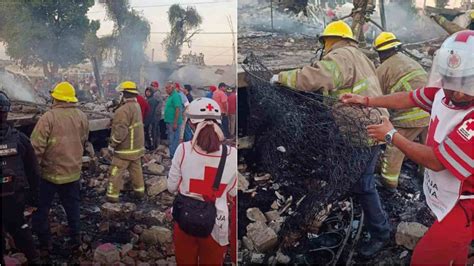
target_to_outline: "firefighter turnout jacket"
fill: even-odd
[[[110,145],[114,150],[114,156],[124,160],[136,160],[142,157],[144,153],[144,129],[140,107],[135,98],[124,99],[122,104],[116,111],[112,123],[112,130],[111,134]]]
[[[87,140],[89,132],[89,123],[87,117],[82,111],[78,109],[76,104],[63,102],[55,102],[51,110],[45,113],[39,120],[35,127],[31,136],[31,141],[37,157],[42,173],[42,177],[46,180],[55,184],[61,184],[70,183],[79,180],[82,166],[82,158],[84,149],[84,145]]]
[[[377,68],[376,73],[381,85],[382,93],[385,95],[392,94],[398,92],[408,92],[425,86],[427,82],[427,74],[419,63],[402,53],[398,53],[388,58]],[[415,108],[396,110],[390,110],[390,119],[395,127],[411,128],[418,127],[428,127],[430,114],[417,107],[416,106]]]

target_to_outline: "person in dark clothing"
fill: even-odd
[[[40,264],[39,255],[35,248],[32,236],[32,232],[24,216],[26,198],[30,199],[29,206],[38,207],[40,171],[38,163],[32,146],[27,136],[8,125],[7,120],[8,113],[10,110],[10,102],[6,94],[0,91],[0,173],[1,183],[2,221],[2,239],[1,243],[2,249],[2,265],[5,265],[4,257],[6,250],[6,234],[9,233],[13,238],[15,242],[15,246],[26,256],[29,264]]]
[[[158,98],[154,97],[154,92],[153,88],[148,87],[145,91],[145,95],[149,106],[149,111],[144,121],[145,131],[145,141],[147,149],[152,150],[156,149],[159,144],[160,137],[159,130],[159,122],[161,119],[161,103]]]
[[[191,85],[187,84],[185,86],[184,84],[183,92],[186,96],[190,104],[193,100],[193,96],[191,95],[192,87]]]

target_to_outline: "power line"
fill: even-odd
[[[233,0],[224,0],[222,1],[218,1],[200,2],[196,2],[182,3],[178,3],[176,4],[185,5],[198,5],[217,4],[227,3],[236,2]],[[130,6],[133,8],[142,8],[161,7],[166,7],[174,5],[172,4],[161,4],[157,5],[153,5],[135,6]],[[104,10],[102,11],[98,11],[88,12],[89,14],[100,13],[105,13],[106,11]]]

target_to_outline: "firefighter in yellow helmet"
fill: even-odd
[[[82,158],[84,150],[84,145],[88,138],[89,130],[89,125],[87,117],[82,111],[77,108],[77,100],[73,86],[67,82],[60,82],[51,93],[53,100],[52,109],[41,116],[34,129],[31,136],[31,142],[41,169],[42,177],[40,184],[39,206],[33,217],[33,229],[38,235],[42,255],[51,251],[52,246],[48,215],[54,197],[57,193],[66,212],[71,240],[71,248],[79,247],[80,243],[80,179],[82,164]]]
[[[272,77],[271,82],[279,83],[296,90],[305,91],[319,91],[334,97],[348,92],[364,96],[381,96],[382,94],[379,82],[375,73],[375,68],[373,64],[358,47],[351,28],[342,20],[329,23],[321,35],[320,40],[324,47],[324,54],[321,60],[303,68],[282,72]],[[389,240],[390,234],[390,225],[386,215],[382,208],[379,196],[375,186],[374,174],[375,166],[381,146],[372,145],[372,157],[368,164],[367,168],[353,189],[367,215],[366,225],[372,237],[368,242],[361,246],[359,254],[366,257],[371,257],[381,250]],[[381,109],[384,115],[388,116],[386,109]]]
[[[136,84],[130,81],[125,81],[120,84],[119,89],[123,97],[120,105],[116,111],[112,123],[112,128],[109,146],[109,150],[113,153],[113,157],[109,172],[109,181],[106,196],[108,201],[113,202],[118,202],[120,191],[123,187],[123,181],[122,177],[125,170],[129,171],[135,195],[140,198],[144,196],[145,190],[142,171],[141,158],[144,154],[144,129],[140,107],[136,99],[138,92]]]
[[[408,92],[425,86],[427,81],[427,74],[420,64],[403,53],[399,52],[402,44],[392,32],[383,32],[378,35],[373,44],[374,49],[378,52],[381,64],[377,69],[376,73],[381,85],[382,93],[386,95],[392,94],[398,92]],[[417,107],[399,110],[390,110],[390,120],[401,135],[412,141],[419,137],[424,140],[427,133],[427,129],[430,119],[430,114]],[[401,168],[405,155],[397,148],[388,144],[383,156],[381,172],[383,185],[393,192],[397,187]]]

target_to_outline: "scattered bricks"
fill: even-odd
[[[256,264],[263,264],[265,256],[265,254],[255,253],[253,253],[251,257],[251,263]]]
[[[148,252],[144,250],[140,250],[142,251],[139,251],[138,255],[141,260],[145,261],[148,257]]]
[[[120,255],[119,251],[116,247],[116,246],[110,243],[105,243],[107,244],[103,244],[98,247],[97,248],[94,253],[94,262],[100,263],[103,264],[107,264],[118,263],[120,260]]]
[[[395,238],[397,245],[402,245],[408,249],[413,250],[417,243],[424,235],[428,228],[420,223],[414,222],[402,222],[397,226],[397,230]]]
[[[159,202],[163,205],[166,206],[172,206],[175,199],[175,195],[167,191],[164,191],[164,192],[160,194]]]
[[[164,171],[165,171],[165,167],[162,165],[155,163],[151,163],[147,165],[146,169],[150,174],[155,175],[163,175]]]
[[[162,176],[158,177],[155,177],[150,179],[146,181],[147,192],[148,196],[152,197],[157,195],[166,190],[167,190],[167,181],[166,177]]]
[[[110,226],[109,222],[103,222],[99,224],[99,231],[103,233],[105,233],[109,232],[110,228]]]
[[[263,222],[256,221],[258,222],[250,223],[247,227],[247,236],[253,243],[256,251],[264,253],[270,250],[276,246],[278,242],[278,238],[275,232],[270,228]]]
[[[123,217],[121,218],[129,219],[137,208],[135,204],[133,203],[125,203],[122,205],[122,209]]]
[[[134,250],[129,250],[131,251],[128,251],[127,255],[132,258],[137,258],[138,256],[138,251]]]
[[[254,250],[254,246],[253,242],[246,236],[243,236],[242,240],[243,244],[244,247],[249,250]]]
[[[249,182],[246,177],[239,172],[238,175],[238,189],[244,191],[248,190],[249,184]]]
[[[281,217],[280,216],[279,212],[275,210],[271,210],[273,211],[269,211],[265,213],[265,216],[268,221],[274,221]]]
[[[257,222],[257,221],[266,223],[264,222],[268,221],[267,220],[264,215],[261,211],[260,209],[256,208],[250,208],[246,210],[247,216],[247,218],[252,221]]]
[[[163,224],[166,217],[166,214],[157,210],[153,210],[151,211],[150,211],[149,215],[147,218],[148,221],[154,224]]]
[[[283,222],[281,218],[275,221],[270,222],[268,226],[276,233],[278,234],[280,232]]]
[[[122,259],[122,263],[124,263],[126,265],[134,265],[136,264],[134,259],[128,256],[126,256]]]
[[[116,219],[121,217],[121,204],[119,203],[112,203],[106,202],[108,203],[104,203],[101,207],[101,213],[104,218],[109,219]]]
[[[139,239],[145,243],[145,244],[149,244],[153,245],[158,243],[162,244],[167,243],[171,243],[172,241],[172,231],[164,227],[156,226],[154,226],[149,229],[145,229],[141,235]]]
[[[133,249],[133,245],[129,243],[126,244],[121,247],[121,248],[120,252],[122,257],[127,255],[127,253]]]

